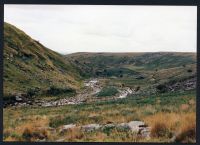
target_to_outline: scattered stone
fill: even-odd
[[[138,133],[138,135],[144,138],[149,139],[150,139],[150,127],[140,127]]]
[[[100,128],[102,126],[98,124],[88,124],[90,125],[85,125],[81,127],[82,130],[87,132],[90,131],[96,130]]]
[[[16,101],[22,101],[22,98],[19,96],[15,96]]]
[[[65,138],[60,139],[56,140],[56,142],[64,142],[65,140]]]
[[[102,127],[103,130],[109,128],[113,128],[117,126],[114,124],[107,124],[103,126]]]
[[[131,131],[135,132],[139,132],[140,126],[144,126],[146,124],[144,122],[140,121],[132,121],[128,123],[128,125]]]
[[[44,139],[38,139],[35,141],[40,142],[45,142],[46,141],[45,137]]]
[[[175,135],[168,141],[171,142],[175,142],[176,140],[176,135]]]
[[[140,126],[144,125],[144,122],[140,121],[132,121],[128,123],[122,123],[117,125],[118,128],[120,129],[131,130],[133,132],[139,132]]]

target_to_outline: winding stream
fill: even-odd
[[[32,105],[36,106],[49,107],[55,106],[72,105],[80,104],[82,103],[87,102],[88,98],[90,101],[88,102],[93,102],[97,100],[101,100],[101,98],[96,98],[95,94],[96,94],[101,91],[102,87],[100,84],[100,81],[96,78],[95,78],[84,82],[85,89],[80,92],[75,96],[68,98],[68,97],[54,101],[51,101],[37,100],[32,103]],[[124,87],[126,88],[118,88],[119,93],[115,96],[106,98],[103,98],[102,100],[119,99],[125,98],[130,94],[134,93],[134,90],[133,90],[128,87]],[[21,102],[23,103],[15,103],[14,107],[15,106],[29,106],[31,105],[25,102]]]

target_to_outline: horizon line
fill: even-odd
[[[196,53],[198,52],[190,51],[151,51],[139,52],[135,51],[137,52],[96,52],[92,51],[94,52],[90,51],[88,52],[84,51],[86,52],[80,51],[76,51],[78,52],[74,52],[60,53],[64,55],[79,53],[111,53],[115,54],[124,53]]]

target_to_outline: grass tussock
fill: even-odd
[[[178,142],[186,143],[195,142],[196,138],[196,118],[195,113],[190,113],[192,114],[186,114],[183,119],[183,122],[180,127],[179,133],[178,133],[175,141]]]
[[[49,136],[47,130],[43,129],[39,130],[41,129],[31,128],[25,128],[24,132],[23,130],[22,138],[26,141],[33,141],[39,139],[40,140],[44,140],[42,139],[46,140],[48,137]]]
[[[175,142],[195,142],[196,134],[196,115],[194,112],[182,113],[163,113],[162,112],[149,116],[145,117],[145,122],[147,122],[151,127],[151,137],[154,138],[169,138],[169,139],[175,136]]]

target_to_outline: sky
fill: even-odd
[[[34,39],[37,40],[48,48],[63,54],[78,52],[152,52],[165,51],[188,52],[196,52],[197,44],[197,6],[129,6],[83,5],[4,5],[4,21],[14,25],[29,35]]]

